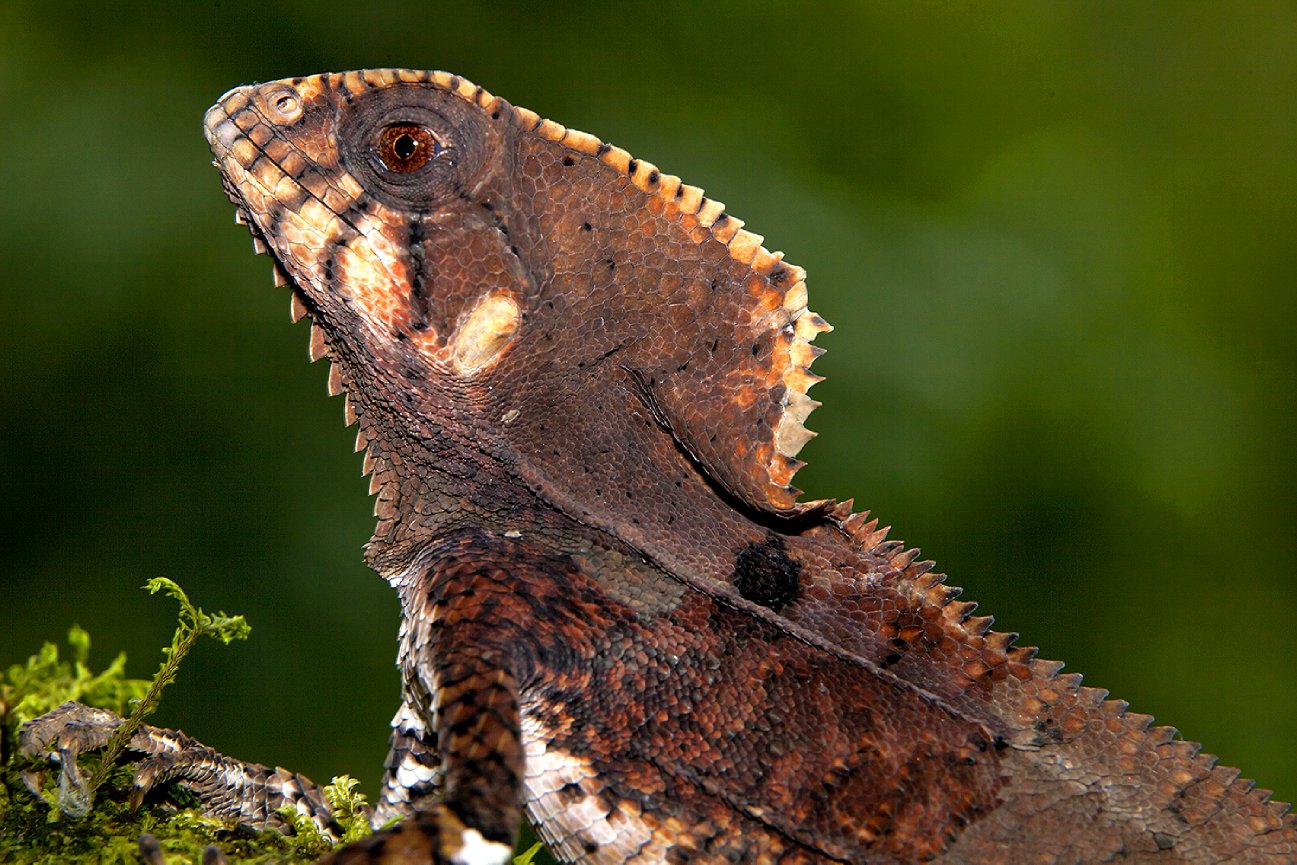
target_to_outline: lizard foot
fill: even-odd
[[[204,816],[225,820],[256,829],[290,830],[279,810],[288,805],[315,822],[321,832],[337,839],[340,830],[320,785],[294,772],[231,759],[179,731],[143,725],[131,736],[124,753],[135,760],[136,766],[130,797],[131,807],[138,807],[152,790],[175,784],[194,795]],[[67,815],[80,818],[90,811],[92,793],[76,759],[83,753],[103,748],[125,720],[114,713],[70,701],[23,726],[19,736],[20,751],[27,759],[52,761],[60,769],[57,805]],[[23,772],[24,785],[37,797],[41,797],[47,771],[39,768]]]

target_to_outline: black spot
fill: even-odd
[[[631,159],[628,163],[627,171],[628,175],[634,175],[637,169],[639,164],[637,159]]]
[[[570,156],[564,156],[563,161],[563,165],[566,167],[571,167],[575,165],[575,160]]]
[[[601,157],[605,154],[611,150],[611,145],[605,143],[601,143],[598,147],[596,151],[596,157]]]
[[[652,170],[649,174],[647,178],[648,183],[655,184],[659,182],[660,176],[659,172],[656,170]]]
[[[778,535],[770,532],[764,543],[750,543],[739,552],[736,558],[732,581],[742,597],[777,612],[781,610],[796,598],[799,587],[800,564],[788,556],[783,539]]]
[[[582,222],[582,230],[587,232],[592,230],[592,225],[588,222]]]
[[[1056,720],[1051,717],[1047,716],[1035,722],[1034,728],[1037,732],[1047,737],[1054,742],[1061,742],[1063,738],[1063,733]]]
[[[1153,838],[1159,850],[1170,850],[1174,845],[1175,841],[1173,837],[1167,834],[1159,832],[1153,832]]]

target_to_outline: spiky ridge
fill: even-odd
[[[1011,724],[1019,726],[1024,740],[1010,744],[1029,752],[1040,746],[1031,737],[1071,744],[1087,736],[1108,746],[1099,758],[1105,760],[1114,778],[1152,776],[1156,780],[1149,797],[1153,806],[1163,808],[1186,827],[1215,822],[1214,832],[1230,837],[1212,839],[1206,831],[1192,841],[1198,846],[1187,853],[1210,857],[1234,846],[1240,861],[1275,861],[1276,850],[1297,851],[1297,840],[1286,834],[1297,831],[1297,818],[1289,804],[1271,800],[1271,791],[1259,788],[1234,768],[1218,765],[1218,757],[1201,751],[1201,744],[1180,739],[1176,728],[1155,725],[1153,716],[1129,711],[1127,701],[1108,698],[1108,690],[1083,686],[1081,674],[1062,672],[1064,663],[1038,658],[1036,647],[1014,645],[1019,635],[992,630],[993,617],[972,615],[978,604],[956,600],[963,590],[945,584],[946,575],[933,571],[934,562],[919,559],[919,550],[886,538],[890,530],[867,512],[853,512],[853,502],[837,503],[828,515],[858,546],[882,560],[889,584],[926,615],[924,625],[885,631],[885,636],[911,643],[921,640],[944,646],[952,687],[967,694],[1001,681],[1004,697],[997,699]],[[1154,832],[1158,845],[1180,843],[1180,837]],[[1290,861],[1278,853],[1278,861]]]
[[[584,156],[594,158],[626,176],[634,187],[648,197],[656,199],[663,214],[680,222],[698,242],[715,241],[725,246],[731,258],[745,266],[781,295],[779,304],[762,309],[762,321],[777,337],[772,361],[783,389],[778,417],[772,420],[772,441],[756,450],[768,479],[766,494],[775,510],[795,510],[801,491],[792,485],[793,475],[805,464],[795,457],[814,434],[803,422],[820,403],[807,396],[809,388],[823,379],[810,371],[810,365],[824,350],[811,344],[818,335],[833,329],[823,318],[807,308],[806,271],[785,261],[782,252],[772,252],[762,245],[763,237],[745,229],[743,221],[727,213],[723,203],[706,197],[701,188],[684,183],[679,177],[660,171],[656,166],[588,133],[565,127],[530,110],[512,105],[459,76],[444,72],[413,72],[409,70],[371,70],[343,75],[344,85],[354,93],[385,83],[430,83],[461,98],[490,114],[506,110],[518,128]]]
[[[977,604],[957,600],[961,589],[945,585],[945,575],[932,571],[933,562],[918,560],[919,551],[887,538],[888,531],[866,513],[852,513],[850,501],[834,508],[832,515],[861,547],[883,560],[918,607],[935,613],[927,633],[951,640],[958,654],[956,683],[971,687],[979,681],[1018,680],[1024,692],[1021,709],[1025,718],[1053,717],[1063,736],[1077,736],[1090,724],[1117,725],[1131,768],[1144,750],[1155,750],[1172,766],[1163,795],[1170,799],[1197,785],[1203,803],[1251,801],[1262,805],[1248,827],[1259,834],[1297,825],[1288,805],[1269,801],[1269,791],[1258,790],[1235,769],[1217,766],[1217,757],[1200,753],[1200,744],[1178,740],[1175,728],[1152,726],[1152,716],[1129,712],[1126,701],[1106,699],[1108,691],[1082,686],[1080,674],[1062,673],[1063,663],[1036,658],[1037,648],[1013,645],[1018,635],[991,630],[992,617],[973,615]],[[760,275],[787,286],[779,313],[786,314],[790,335],[783,360],[783,414],[776,425],[775,446],[767,465],[772,485],[772,502],[785,509],[794,506],[800,491],[791,486],[792,475],[804,464],[794,457],[813,434],[802,423],[818,404],[807,395],[808,389],[823,378],[810,372],[810,365],[823,350],[811,345],[816,336],[833,328],[808,308],[804,269],[783,261],[783,253],[768,251],[761,236],[743,229],[744,222],[726,213],[723,203],[704,197],[703,191],[587,133],[568,129],[529,110],[510,106],[518,126],[623,172],[643,194],[655,197],[689,227],[705,228],[712,239],[725,245],[731,257]],[[503,103],[485,90],[451,73],[433,72],[427,80],[489,110]]]

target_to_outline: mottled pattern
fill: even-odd
[[[337,862],[497,862],[523,808],[564,862],[895,862],[1290,861],[1297,857],[1297,824],[1285,807],[1186,743],[995,631],[925,562],[847,502],[798,503],[791,483],[810,410],[812,339],[828,325],[807,309],[804,276],[698,189],[593,137],[539,118],[451,74],[377,69],[234,89],[207,113],[207,131],[227,192],[293,298],[293,318],[312,317],[311,358],[331,360],[330,391],[345,394],[345,418],[356,425],[379,521],[366,558],[400,592],[402,693],[378,816],[411,815],[402,824],[336,854]]]

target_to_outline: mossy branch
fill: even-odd
[[[104,749],[100,763],[89,783],[88,793],[91,797],[107,777],[116,760],[147,717],[156,711],[164,688],[175,680],[181,662],[196,642],[203,637],[212,637],[228,644],[236,639],[246,639],[250,633],[250,627],[243,616],[222,613],[210,614],[192,604],[178,584],[164,576],[149,580],[146,586],[151,595],[163,591],[177,601],[180,607],[180,620],[172,639],[171,645],[163,649],[164,660],[146,692],[129,716],[111,737]]]
[[[369,807],[355,780],[343,774],[323,790],[341,831],[338,839],[321,833],[314,822],[288,806],[280,813],[295,832],[233,830],[228,822],[202,815],[194,806],[185,807],[182,792],[179,812],[129,805],[119,796],[101,796],[89,810],[94,789],[104,784],[129,786],[130,767],[113,769],[113,763],[145,719],[157,708],[163,688],[175,679],[180,662],[198,639],[208,635],[226,643],[247,637],[250,629],[243,617],[207,613],[193,605],[177,584],[165,578],[148,582],[150,593],[164,592],[176,599],[180,607],[179,624],[156,677],[151,681],[125,678],[125,654],[118,655],[108,668],[96,675],[87,664],[90,636],[75,625],[67,635],[71,649],[61,660],[58,646],[49,642],[26,662],[0,671],[0,861],[41,865],[56,862],[130,863],[137,861],[141,833],[156,837],[170,859],[199,862],[210,844],[217,843],[233,861],[306,863],[344,843],[369,835]],[[75,791],[63,789],[45,800],[55,807],[47,812],[25,789],[15,751],[18,727],[72,699],[122,715],[134,710],[104,750],[91,785],[79,784]],[[554,862],[524,825],[514,865],[541,865]],[[58,820],[55,815],[66,813],[72,795],[87,806],[76,820]]]

